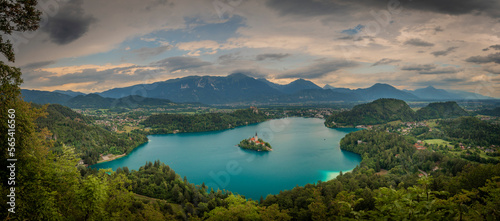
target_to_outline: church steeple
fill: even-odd
[[[255,140],[258,141],[258,136],[256,131],[255,138]]]

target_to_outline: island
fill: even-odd
[[[270,144],[266,142],[261,139],[259,139],[257,134],[256,132],[255,136],[248,139],[245,139],[241,141],[238,145],[240,148],[257,151],[272,151],[272,148]]]

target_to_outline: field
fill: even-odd
[[[430,144],[445,145],[447,145],[449,147],[453,147],[450,143],[450,142],[440,139],[427,139],[429,140],[424,140],[425,143]]]

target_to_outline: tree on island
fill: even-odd
[[[257,151],[272,151],[272,148],[270,144],[266,142],[259,138],[258,137],[258,136],[256,132],[255,136],[248,139],[245,139],[241,141],[238,145],[240,147],[244,149],[254,150]]]

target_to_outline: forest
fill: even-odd
[[[365,125],[369,125],[382,124],[398,120],[405,122],[412,121],[419,121],[427,119],[450,118],[464,116],[470,115],[455,102],[441,102],[431,103],[424,107],[414,112],[407,103],[401,100],[393,99],[379,99],[370,103],[357,105],[350,109],[352,110],[335,113],[326,119],[325,124],[328,127],[339,127]]]
[[[54,140],[53,152],[60,153],[64,145],[74,147],[76,152],[85,163],[91,165],[99,162],[100,154],[118,154],[128,153],[136,147],[143,143],[147,142],[147,138],[145,135],[136,133],[115,133],[98,126],[91,124],[92,119],[77,113],[67,107],[57,104],[51,104],[46,106],[46,115],[36,120],[37,128],[37,132],[46,129],[51,132],[49,136]],[[42,105],[33,104],[34,107],[42,108]]]
[[[162,114],[152,115],[142,122],[143,125],[151,128],[148,134],[162,134],[182,132],[196,132],[220,130],[234,128],[240,126],[261,122],[271,118],[269,117],[255,108],[237,110],[230,113],[212,113],[188,115],[178,114]]]

